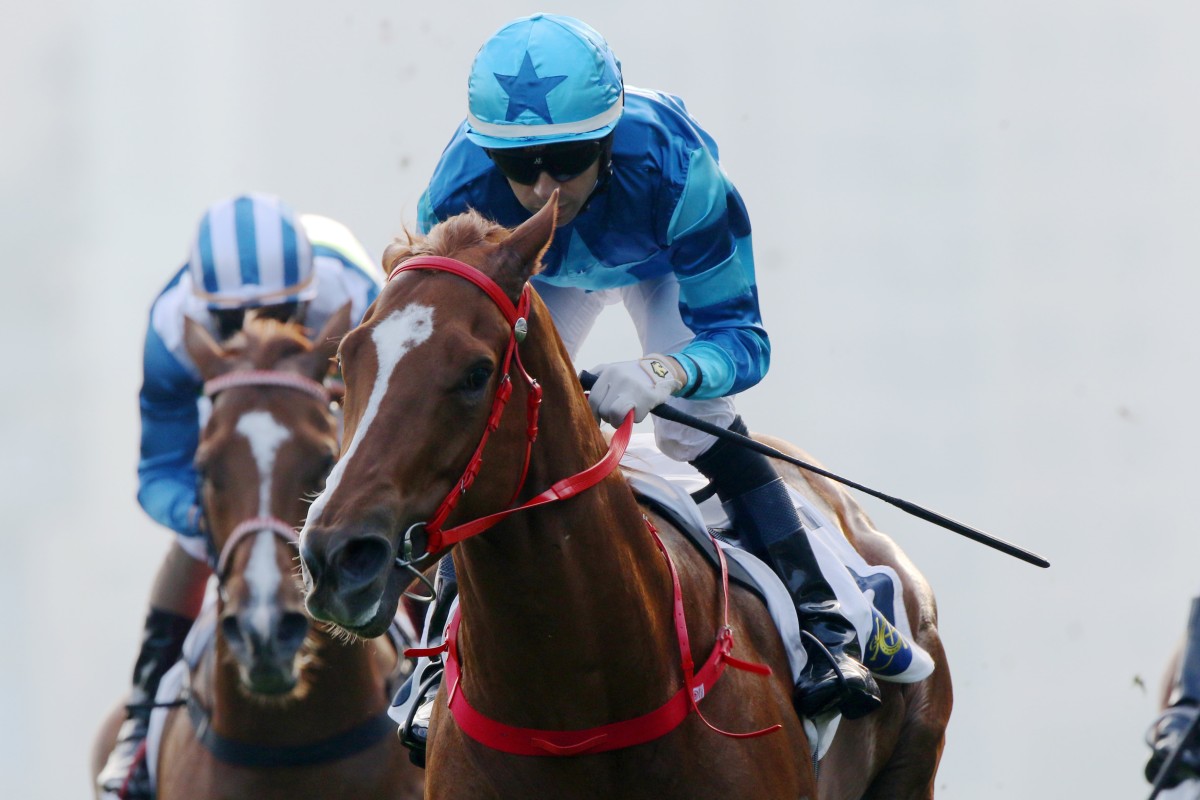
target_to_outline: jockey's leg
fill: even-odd
[[[400,742],[410,750],[410,760],[417,766],[424,767],[431,716],[444,669],[444,661],[420,659],[417,667],[398,691],[392,705],[403,710],[396,715],[401,717]],[[448,620],[450,610],[457,593],[457,581],[452,556],[446,555],[440,560],[435,581],[434,602],[427,617],[422,637],[423,646],[430,647],[439,645]]]
[[[1164,781],[1164,788],[1173,788],[1186,779],[1200,777],[1200,742],[1195,734],[1184,743],[1183,738],[1200,706],[1200,598],[1193,598],[1185,642],[1167,708],[1151,727],[1146,739],[1154,751],[1145,768],[1146,779],[1153,783],[1164,763],[1177,748],[1183,748],[1171,774]]]
[[[805,716],[816,716],[836,709],[851,720],[865,715],[880,706],[880,693],[872,674],[863,664],[856,628],[844,617],[833,590],[820,571],[805,530],[782,479],[766,456],[722,439],[690,462],[713,483],[719,496],[751,551],[763,555],[785,584],[797,607],[801,629],[811,635],[803,637],[808,658],[796,688],[796,705]],[[733,432],[749,435],[739,416],[728,426]]]
[[[141,647],[135,662],[125,721],[119,729],[115,746],[97,780],[102,796],[134,800],[153,797],[147,762],[140,751],[146,738],[151,711],[161,679],[179,658],[184,641],[202,604],[205,586],[211,572],[205,560],[190,555],[175,541],[158,572],[151,592],[150,607],[145,621]]]

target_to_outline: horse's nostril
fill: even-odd
[[[300,558],[302,577],[306,588],[311,588],[312,584],[320,578],[322,570],[322,563],[316,552],[306,543],[301,545],[300,550]]]
[[[235,646],[242,643],[243,638],[241,625],[236,615],[230,614],[223,617],[220,623],[221,627],[221,631],[227,643]]]
[[[307,635],[309,628],[309,620],[304,614],[297,612],[285,612],[281,617],[278,627],[277,638],[281,645],[293,650],[298,649]]]
[[[352,539],[346,543],[337,556],[337,562],[343,585],[351,587],[372,582],[391,560],[391,549],[384,539],[374,537]]]

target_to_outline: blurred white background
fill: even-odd
[[[1199,7],[1192,3],[1095,0],[938,4],[771,2],[664,4],[611,2],[398,4],[393,2],[51,0],[9,8],[0,36],[0,246],[4,255],[0,318],[9,366],[0,404],[2,506],[8,521],[0,596],[8,635],[0,653],[0,769],[7,797],[85,798],[91,731],[127,683],[152,573],[169,541],[135,503],[141,346],[148,304],[182,260],[205,205],[244,189],[276,192],[299,210],[321,212],[349,224],[375,257],[404,224],[414,225],[417,198],[465,105],[465,79],[474,50],[507,19],[537,10],[576,14],[603,32],[623,62],[628,83],[676,92],[715,137],[752,214],[764,315],[776,348],[771,375],[738,402],[751,427],[791,439],[846,476],[953,516],[1046,555],[1054,567],[1042,572],[864,498],[864,505],[920,566],[936,589],[957,695],[937,790],[939,798],[1125,798],[1145,794],[1143,741],[1167,656],[1183,629],[1189,597],[1200,589],[1195,508],[1200,269],[1200,109]],[[637,356],[626,322],[610,309],[581,362]]]

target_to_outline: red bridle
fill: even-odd
[[[389,275],[389,281],[404,270],[421,269],[449,272],[474,283],[489,296],[505,316],[512,329],[503,362],[502,377],[482,438],[458,485],[444,499],[426,526],[428,554],[484,531],[515,512],[576,495],[600,482],[617,467],[632,434],[634,412],[630,411],[610,442],[609,450],[599,462],[581,472],[559,481],[521,506],[511,506],[525,481],[535,436],[542,389],[521,364],[517,344],[525,338],[531,288],[526,284],[515,307],[495,282],[474,267],[447,257],[421,256],[402,263]],[[699,712],[698,702],[711,690],[727,666],[768,676],[771,668],[734,658],[731,654],[734,644],[732,631],[728,624],[728,580],[724,557],[719,547],[725,618],[712,651],[699,671],[695,670],[688,638],[681,584],[675,567],[653,524],[645,517],[647,527],[669,567],[673,592],[673,619],[681,655],[684,684],[667,703],[641,717],[584,730],[561,731],[528,729],[507,725],[484,716],[470,705],[460,687],[460,668],[456,644],[459,616],[453,615],[445,642],[434,648],[409,648],[406,656],[428,656],[446,652],[446,672],[450,688],[448,704],[458,726],[475,740],[500,751],[522,755],[572,756],[624,748],[657,739],[679,726],[690,713],[696,712],[710,729],[733,738],[754,738],[781,729],[779,723],[750,733],[733,733],[716,728]],[[526,452],[520,480],[507,509],[442,532],[440,526],[478,474],[483,450],[490,433],[496,429],[512,389],[508,371],[514,359],[530,389]],[[405,532],[401,547],[411,559],[411,532],[419,523]]]
[[[631,413],[614,436],[607,454],[600,462],[578,474],[562,480],[521,506],[512,506],[524,485],[530,462],[533,443],[537,437],[542,388],[522,364],[518,345],[527,335],[531,293],[528,283],[524,285],[518,302],[515,306],[495,281],[473,266],[452,258],[437,256],[417,256],[399,264],[388,277],[389,282],[402,272],[412,270],[442,271],[462,277],[484,291],[502,313],[511,329],[500,371],[501,377],[481,439],[459,480],[442,501],[430,519],[423,524],[426,542],[422,553],[413,553],[412,532],[421,522],[405,532],[401,548],[408,563],[431,554],[436,554],[456,543],[487,530],[511,514],[542,504],[568,498],[598,483],[615,469],[628,443],[633,424]],[[529,388],[527,403],[526,448],[519,480],[506,510],[445,530],[441,527],[477,476],[482,464],[483,451],[490,436],[498,427],[505,407],[513,391],[509,368],[514,364]]]

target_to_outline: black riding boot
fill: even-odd
[[[1147,781],[1153,783],[1163,765],[1175,750],[1180,749],[1180,754],[1170,774],[1165,777],[1163,788],[1171,788],[1188,779],[1200,777],[1200,738],[1194,733],[1184,742],[1184,737],[1200,707],[1200,598],[1193,598],[1185,643],[1176,677],[1167,708],[1151,728],[1147,738],[1153,752],[1145,768]]]
[[[409,749],[410,762],[424,769],[430,722],[434,703],[444,672],[444,662],[439,659],[427,662],[421,670],[413,673],[397,693],[393,706],[401,706],[411,703],[410,710],[399,731],[401,743]],[[447,555],[440,561],[435,587],[434,605],[426,626],[428,646],[439,644],[429,634],[438,635],[445,628],[452,603],[457,595],[457,581],[452,558]],[[415,692],[415,698],[409,698]]]
[[[128,717],[119,729],[114,749],[97,778],[97,783],[103,793],[126,800],[150,800],[153,796],[147,762],[140,750],[147,735],[149,721],[160,680],[179,658],[183,643],[193,623],[189,618],[151,607],[146,619],[141,648],[134,667],[132,687],[127,705]]]
[[[795,703],[803,716],[816,716],[836,709],[850,719],[864,716],[880,706],[880,693],[874,678],[864,665],[855,627],[842,615],[839,602],[820,571],[805,530],[784,483],[765,456],[725,440],[720,440],[691,464],[713,482],[720,498],[751,550],[763,556],[782,579],[796,606],[808,660],[796,687]],[[749,433],[739,416],[729,429],[744,435]]]

